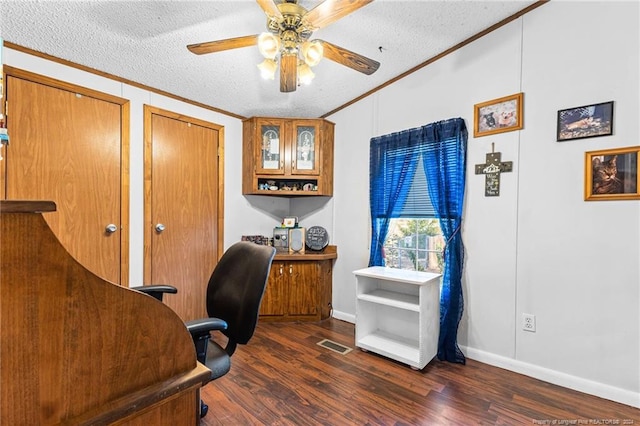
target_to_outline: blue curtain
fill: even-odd
[[[463,119],[459,118],[430,124],[422,128],[425,149],[422,153],[429,195],[439,220],[446,243],[444,251],[444,267],[441,291],[440,308],[440,330],[438,352],[438,359],[459,363],[465,363],[465,358],[457,344],[457,335],[459,323],[463,312],[462,275],[464,256],[464,247],[460,231],[462,216],[465,185],[467,130]]]
[[[370,149],[370,195],[372,231],[369,266],[384,266],[384,246],[390,219],[398,217],[405,203],[420,158],[422,158],[427,182],[428,192],[446,241],[440,305],[440,330],[438,352],[438,359],[465,364],[465,358],[457,344],[457,330],[463,312],[462,277],[464,249],[460,231],[465,185],[467,130],[463,119],[456,118],[393,134],[372,138]]]
[[[372,225],[372,230],[369,266],[384,266],[384,254],[383,247],[391,218],[397,217],[405,203],[418,163],[414,148],[418,146],[418,135],[411,131],[401,132],[374,138],[370,141],[370,205]]]

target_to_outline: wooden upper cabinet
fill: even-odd
[[[243,138],[244,142],[243,163],[243,194],[253,194],[287,196],[303,195],[308,196],[318,195],[331,196],[333,191],[333,146],[334,124],[324,119],[299,119],[254,117],[243,121]]]

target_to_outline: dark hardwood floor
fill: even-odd
[[[471,360],[465,366],[432,360],[422,371],[416,371],[407,366],[371,353],[365,353],[354,346],[354,325],[346,322],[331,319],[316,323],[260,323],[252,340],[247,346],[240,346],[233,356],[230,374],[203,387],[202,397],[209,406],[209,413],[202,421],[202,425],[518,425],[553,424],[599,424],[640,425],[640,410],[632,407],[584,394]],[[354,349],[343,355],[317,345],[324,338]]]

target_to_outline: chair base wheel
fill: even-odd
[[[201,400],[200,414],[200,418],[204,418],[207,415],[209,406],[206,404]]]

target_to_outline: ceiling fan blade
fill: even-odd
[[[193,53],[198,55],[211,53],[256,45],[258,39],[258,35],[252,35],[250,36],[246,36],[213,41],[188,45],[187,49]]]
[[[268,18],[272,18],[279,22],[284,18],[282,14],[273,0],[256,0],[258,4],[265,13]]]
[[[351,13],[360,8],[365,6],[374,0],[326,0],[306,13],[303,18],[307,23],[316,29],[322,28]]]
[[[362,73],[369,75],[373,74],[379,67],[380,63],[376,61],[355,53],[343,48],[322,40],[317,40],[322,43],[324,51],[324,57],[330,60],[353,69]]]
[[[280,58],[280,92],[292,92],[296,90],[297,86],[297,72],[298,58],[297,54],[282,54]]]

